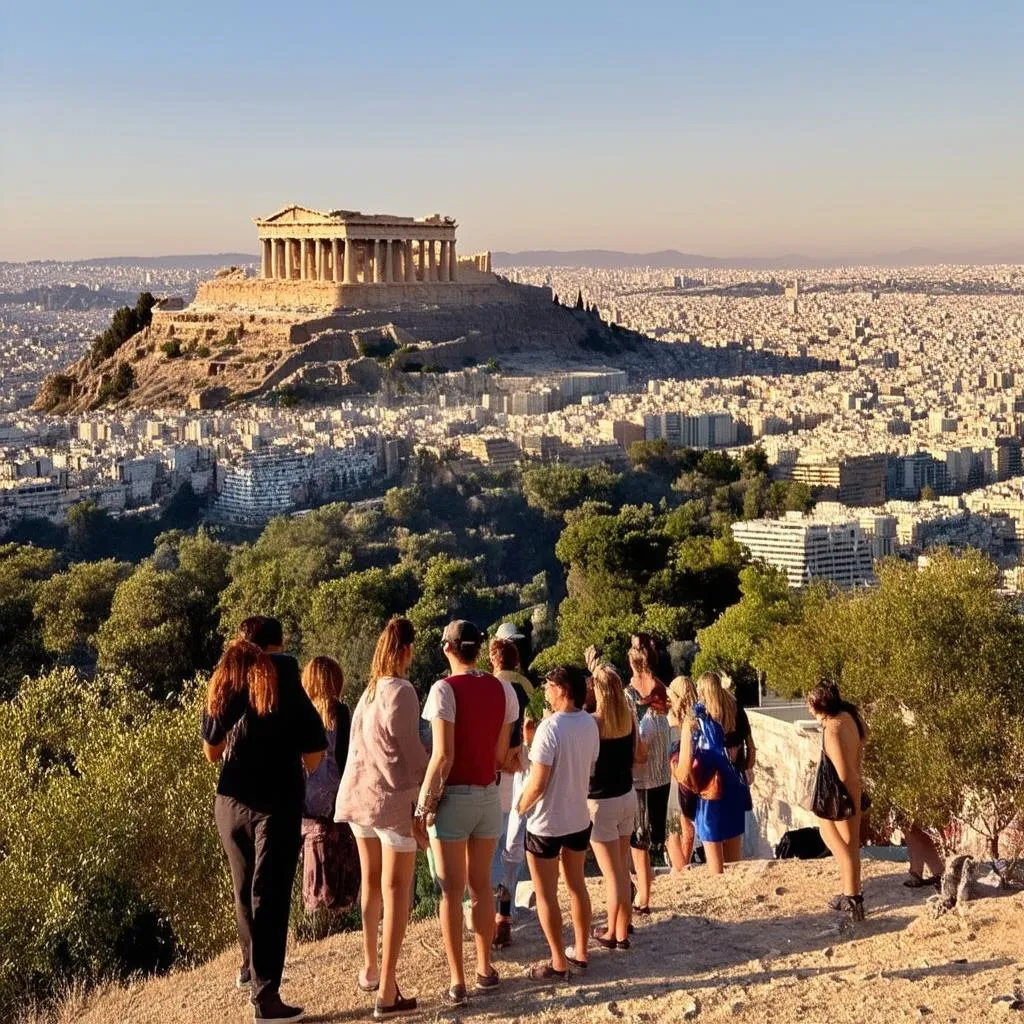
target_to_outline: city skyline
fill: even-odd
[[[918,6],[782,4],[768,12],[743,3],[725,11],[654,4],[642,8],[518,5],[516,12],[451,4],[442,12],[399,2],[383,14],[310,5],[280,14],[268,4],[181,5],[171,26],[160,11],[111,2],[85,9],[62,4],[13,10],[0,50],[5,84],[0,95],[0,207],[5,223],[0,260],[250,251],[251,219],[289,200],[317,207],[454,213],[465,251],[608,248],[637,253],[673,249],[719,257],[775,257],[794,252],[827,259],[861,257],[919,246],[949,251],[1010,247],[1024,239],[1024,209],[1015,196],[1024,162],[1024,142],[1004,121],[1024,95],[1012,68],[1024,12],[1003,4]]]

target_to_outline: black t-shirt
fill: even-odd
[[[743,706],[737,706],[736,720],[734,730],[725,735],[725,746],[728,751],[738,748],[733,761],[734,765],[742,770],[746,768],[747,752],[747,740],[751,732],[749,721]]]
[[[517,682],[512,682],[511,685],[516,695],[519,705],[519,712],[518,717],[512,728],[509,747],[512,750],[523,745],[523,726],[525,710],[529,703],[529,699],[522,685]]]
[[[249,703],[248,687],[233,698],[220,716],[213,718],[203,711],[202,738],[213,746],[227,740],[217,791],[218,795],[230,798],[258,812],[301,814],[304,796],[304,778],[301,755],[326,750],[326,736],[320,717],[301,685],[297,660],[287,654],[271,654],[278,675],[278,705],[276,710],[260,717]]]

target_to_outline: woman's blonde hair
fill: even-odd
[[[603,664],[595,668],[592,677],[595,702],[595,714],[600,717],[599,732],[601,738],[614,739],[627,735],[632,730],[632,713],[625,695],[623,684],[618,674],[610,665]]]
[[[723,688],[721,675],[717,672],[710,671],[700,675],[696,685],[697,693],[709,716],[718,723],[727,735],[735,729],[737,714],[737,704],[734,696]]]
[[[692,708],[697,703],[698,697],[696,688],[690,676],[677,676],[670,684],[668,688],[669,710],[668,718],[673,727],[681,728],[684,721],[691,717]]]
[[[333,659],[326,656],[317,656],[306,664],[302,677],[302,686],[317,710],[326,729],[331,730],[337,726],[336,705],[340,701],[344,683],[343,668]]]
[[[271,658],[256,645],[242,639],[234,639],[227,644],[209,680],[207,698],[207,711],[211,717],[219,717],[225,710],[233,697],[244,689],[248,688],[248,701],[258,715],[263,716],[276,710],[278,699],[278,683],[276,669]]]
[[[399,675],[404,669],[408,651],[415,639],[415,630],[413,624],[406,618],[394,617],[387,624],[379,637],[373,658],[366,693],[368,702],[374,699],[378,680],[383,677]]]

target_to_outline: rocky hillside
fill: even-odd
[[[539,928],[532,914],[522,915],[514,931],[514,945],[496,960],[504,982],[498,993],[476,997],[464,1012],[444,1011],[437,998],[448,978],[436,920],[411,927],[401,961],[400,982],[406,994],[418,996],[422,1010],[416,1019],[431,1021],[481,1020],[578,1024],[620,1020],[639,1023],[728,1020],[737,1024],[856,1024],[929,1020],[946,1024],[970,1024],[1016,1018],[1022,977],[1020,928],[1024,894],[990,895],[937,917],[920,893],[903,888],[903,866],[866,861],[867,920],[854,926],[823,908],[836,886],[835,863],[828,861],[748,862],[716,878],[700,868],[656,879],[652,916],[639,925],[632,951],[592,952],[590,970],[567,985],[536,985],[523,977],[524,967],[545,955]],[[66,1006],[60,1024],[201,1024],[251,1020],[244,997],[232,987],[237,956],[233,949],[200,969],[96,994],[92,999]],[[373,1002],[354,985],[361,960],[359,935],[345,934],[291,949],[284,992],[305,1004],[309,1021],[336,1022],[369,1019]],[[595,910],[600,910],[601,882],[592,881]]]
[[[414,376],[487,364],[492,359],[504,369],[536,372],[610,365],[648,376],[672,376],[683,372],[689,360],[683,350],[604,323],[595,315],[552,303],[540,289],[522,289],[523,301],[472,305],[407,305],[391,309],[345,310],[329,315],[191,307],[181,310],[154,310],[152,324],[124,342],[115,353],[94,365],[89,355],[45,381],[34,407],[58,413],[79,412],[107,404],[147,407],[190,405],[210,409],[232,400],[252,398],[286,385],[308,399],[335,400],[346,395],[375,393],[387,378],[396,386],[416,387]]]

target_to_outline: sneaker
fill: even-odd
[[[235,985],[236,989],[243,990],[247,990],[251,988],[251,973],[250,968],[246,967],[240,968],[236,978]]]
[[[442,994],[441,1001],[444,1006],[451,1008],[464,1006],[469,1002],[465,985],[454,985],[445,990]]]
[[[275,993],[271,996],[265,996],[258,1004],[254,1004],[254,1024],[285,1024],[285,1022],[296,1022],[302,1020],[304,1014],[302,1008],[286,1004],[281,1000],[279,995]]]
[[[492,942],[492,948],[497,949],[504,949],[512,944],[511,922],[508,918],[504,918],[496,923],[495,933]]]
[[[478,973],[476,977],[475,992],[485,992],[493,990],[500,985],[500,978],[496,970],[492,967],[487,975],[482,975]]]

